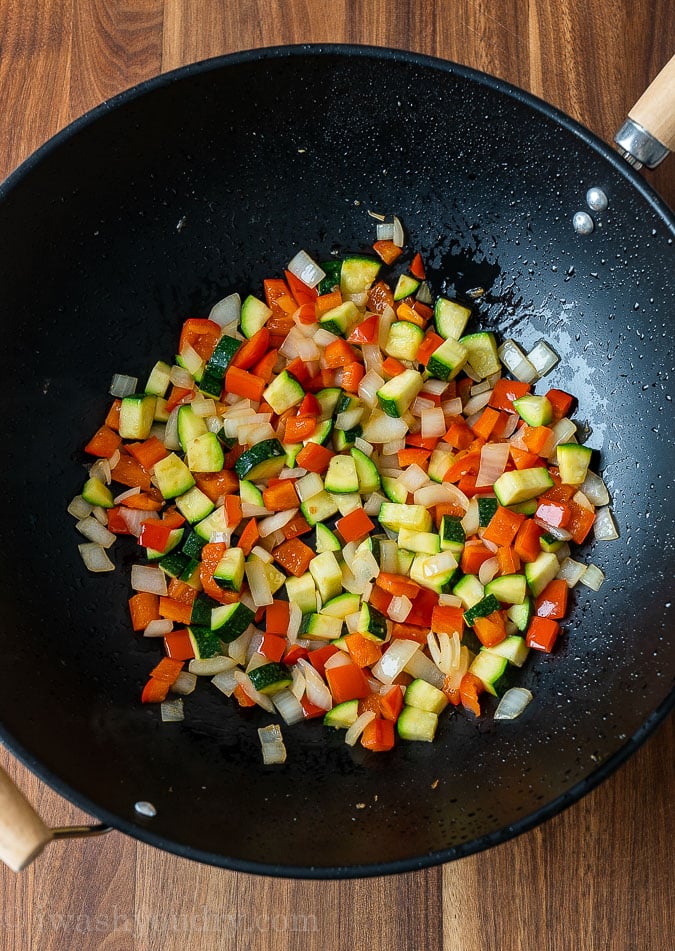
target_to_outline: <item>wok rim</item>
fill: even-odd
[[[357,865],[329,866],[280,865],[234,858],[180,843],[153,832],[150,820],[131,821],[101,807],[57,776],[23,745],[0,722],[0,738],[5,746],[21,763],[62,797],[113,828],[147,844],[178,856],[233,871],[279,878],[324,880],[362,878],[404,873],[433,867],[471,855],[513,839],[567,809],[605,780],[642,746],[675,707],[675,686],[622,747],[566,792],[512,824],[464,843],[411,858]],[[191,63],[142,81],[87,111],[60,130],[32,153],[0,183],[0,203],[37,166],[75,135],[95,124],[100,118],[134,100],[183,79],[237,65],[284,58],[321,55],[372,58],[434,69],[459,76],[530,108],[561,126],[599,155],[630,183],[675,236],[675,214],[642,176],[598,136],[563,112],[540,98],[508,82],[473,68],[434,56],[398,48],[358,44],[328,44],[316,43],[272,46],[246,49]]]

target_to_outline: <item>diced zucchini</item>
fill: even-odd
[[[314,526],[319,522],[325,521],[335,515],[339,510],[338,506],[333,497],[327,491],[323,490],[300,504],[300,508],[302,513],[310,526]]]
[[[342,592],[342,573],[335,555],[331,550],[318,555],[309,562],[309,571],[317,587],[322,603],[325,603]]]
[[[189,625],[187,629],[196,660],[200,660],[222,654],[222,647],[219,635],[213,632],[208,626]]]
[[[154,416],[156,399],[155,395],[133,394],[122,399],[120,408],[119,423],[119,435],[124,439],[131,439],[144,440],[148,438],[154,421]]]
[[[158,361],[154,366],[151,371],[145,386],[145,393],[159,397],[164,397],[169,386],[170,380],[171,367],[165,361]]]
[[[339,729],[348,729],[356,720],[358,716],[358,707],[359,701],[355,699],[342,702],[334,707],[325,714],[323,721],[323,725]]]
[[[286,590],[289,603],[297,605],[303,614],[315,613],[317,609],[317,595],[315,582],[311,574],[307,572],[298,577],[287,577],[285,581]]]
[[[588,447],[579,445],[575,443],[566,443],[557,446],[557,458],[561,481],[565,484],[580,485],[585,480],[591,460],[592,450]]]
[[[348,300],[323,314],[319,320],[319,323],[322,328],[338,336],[345,337],[359,318],[360,313],[353,301]]]
[[[317,522],[315,527],[316,529],[316,544],[315,546],[317,554],[327,551],[338,551],[342,549],[342,544],[334,533],[322,522]]]
[[[178,407],[177,423],[178,436],[183,452],[187,452],[190,443],[197,437],[206,434],[208,431],[205,419],[196,415],[193,410],[190,404],[185,404]]]
[[[450,568],[444,571],[436,573],[432,575],[428,575],[426,569],[427,562],[432,556],[425,554],[415,554],[410,570],[410,578],[418,584],[438,593],[449,593],[456,577],[459,572],[459,567]]]
[[[377,392],[378,401],[383,411],[388,415],[397,418],[403,416],[423,386],[423,377],[417,370],[407,369],[385,383]]]
[[[367,602],[364,602],[361,606],[358,627],[358,631],[364,636],[372,640],[380,643],[386,640],[387,636],[387,619],[383,614]]]
[[[415,531],[428,532],[432,529],[432,518],[430,512],[424,506],[417,504],[403,504],[387,502],[381,504],[378,519],[381,525],[395,531],[400,531],[403,526]]]
[[[381,476],[382,488],[386,496],[394,503],[402,504],[406,503],[409,494],[407,488],[395,478],[388,476]]]
[[[173,551],[169,553],[163,553],[158,565],[166,575],[172,578],[179,578],[184,571],[190,559],[182,552]]]
[[[360,610],[361,602],[360,595],[346,592],[330,600],[324,604],[321,609],[321,614],[342,619],[346,618],[348,615],[356,613]]]
[[[507,611],[507,616],[515,625],[518,630],[524,633],[529,626],[533,611],[533,605],[530,597],[526,595],[522,603],[517,605],[512,605]]]
[[[206,517],[197,523],[194,527],[195,531],[199,537],[203,539],[206,543],[210,542],[213,535],[219,535],[228,531],[228,526],[224,506],[222,505],[215,509]]]
[[[211,432],[207,432],[191,440],[187,448],[187,465],[194,472],[219,472],[223,469],[224,459],[223,450],[216,434]]]
[[[326,276],[322,279],[317,288],[319,295],[326,294],[340,286],[340,278],[342,263],[342,259],[330,259],[332,260],[322,262],[320,265]]]
[[[263,441],[248,449],[236,460],[234,468],[239,480],[245,479],[253,482],[263,481],[278,476],[285,465],[286,457],[284,450],[278,439],[272,438]]]
[[[405,705],[411,707],[439,715],[448,704],[448,700],[444,693],[436,687],[429,683],[421,679],[415,679],[408,686],[405,693]]]
[[[370,287],[377,276],[381,267],[381,261],[366,256],[355,255],[343,258],[340,276],[340,287],[343,297],[366,292]]]
[[[548,533],[544,533],[539,540],[542,551],[553,553],[558,551],[562,546],[563,542],[557,539],[552,535]]]
[[[333,446],[336,451],[340,452],[348,448],[354,447],[356,438],[361,436],[363,431],[361,426],[359,425],[349,430],[343,430],[335,429],[333,432]]]
[[[355,462],[351,455],[335,455],[330,460],[329,466],[324,481],[326,490],[330,492],[341,493],[353,493],[359,491],[359,482]]]
[[[339,387],[328,387],[317,392],[315,396],[321,408],[321,419],[324,420],[331,418],[336,409],[337,404],[343,392]]]
[[[286,666],[277,662],[271,662],[257,667],[248,671],[249,677],[254,688],[260,693],[267,695],[274,694],[287,687],[292,683],[292,678],[288,669]]]
[[[263,563],[263,572],[269,585],[272,594],[276,593],[285,583],[286,579],[286,575],[281,571],[272,563]]]
[[[436,302],[434,310],[434,319],[438,334],[445,339],[459,340],[471,315],[471,309],[464,305],[440,296]]]
[[[479,526],[485,527],[489,524],[497,509],[499,504],[496,498],[487,496],[483,496],[477,498],[479,517]]]
[[[213,395],[219,395],[222,388],[224,377],[234,357],[242,345],[241,341],[227,335],[223,335],[217,343],[205,369],[205,374],[211,376],[216,387],[216,393]],[[200,388],[204,389],[205,379],[203,376],[200,384]]]
[[[533,597],[537,597],[552,580],[556,577],[560,566],[557,557],[554,553],[548,553],[542,551],[534,562],[526,563],[524,569],[528,587]]]
[[[440,531],[440,545],[442,550],[453,550],[453,544],[459,544],[463,546],[466,537],[461,518],[457,516],[444,515],[441,520]]]
[[[91,505],[98,506],[105,508],[111,508],[114,504],[112,492],[109,487],[96,477],[90,477],[84,484],[81,494],[83,499]]]
[[[508,687],[508,678],[506,674],[508,663],[507,659],[491,652],[481,650],[477,655],[470,666],[469,671],[481,680],[487,692],[494,696],[500,696]]]
[[[472,626],[475,620],[480,617],[486,617],[500,609],[500,604],[495,595],[486,593],[483,598],[464,612],[464,620],[467,625]]]
[[[485,595],[493,594],[501,603],[516,604],[522,604],[527,594],[527,583],[524,574],[511,574],[496,577],[485,586]]]
[[[368,495],[375,491],[379,490],[381,486],[380,476],[377,467],[367,455],[357,448],[351,448],[350,453],[355,465],[358,481],[358,492],[363,495]]]
[[[460,343],[467,350],[467,361],[482,379],[501,371],[502,366],[498,355],[496,342],[494,334],[490,332],[480,332],[461,337]]]
[[[310,443],[321,444],[321,445],[325,444],[333,429],[333,421],[330,419],[319,422],[314,432],[311,436],[304,440],[303,445],[306,445]]]
[[[414,553],[398,547],[397,554],[397,561],[398,573],[404,575],[408,575],[413,564],[415,557]]]
[[[504,472],[494,483],[493,490],[501,506],[507,506],[519,503],[537,497],[555,484],[545,466]]]
[[[529,654],[529,647],[527,646],[525,638],[517,635],[511,635],[498,644],[488,648],[482,648],[482,651],[504,658],[511,664],[518,667],[522,667],[526,660]]]
[[[405,274],[399,276],[394,292],[394,300],[398,301],[415,294],[419,287],[421,282],[417,279]]]
[[[195,481],[189,469],[176,453],[172,453],[155,463],[154,474],[159,489],[164,499],[171,499],[183,494],[195,485]]]
[[[303,399],[305,394],[301,385],[287,370],[283,370],[267,387],[264,391],[263,398],[272,408],[276,414],[280,415],[288,409],[300,403]]]
[[[546,396],[539,396],[532,394],[527,394],[513,401],[513,405],[520,417],[529,425],[533,427],[543,426],[547,426],[553,421],[553,411],[551,403]]]
[[[263,301],[252,295],[248,295],[244,300],[241,307],[241,317],[240,321],[243,334],[250,339],[256,332],[262,328],[272,314],[271,310]]]
[[[431,355],[428,361],[426,369],[430,376],[443,380],[451,380],[456,377],[467,361],[468,351],[462,344],[453,338],[448,337]]]
[[[188,558],[198,562],[201,558],[202,549],[209,539],[204,539],[193,530],[191,530],[185,540],[181,549],[184,555]]]
[[[217,601],[208,596],[203,593],[199,593],[192,603],[191,610],[191,617],[190,624],[198,626],[203,626],[211,629],[212,610],[220,605]]]
[[[421,532],[402,527],[399,532],[398,542],[401,547],[413,552],[431,555],[439,553],[441,549],[439,535],[432,532]]]
[[[342,634],[342,618],[316,612],[303,615],[299,632],[301,636],[312,639],[331,640],[339,638]]]
[[[217,632],[220,639],[226,643],[230,643],[240,636],[254,621],[255,613],[240,601],[232,604],[220,605],[212,610],[211,617],[211,629]]]
[[[176,506],[189,523],[195,523],[200,521],[207,517],[214,509],[214,503],[195,485],[186,492],[176,498]]]
[[[240,480],[239,485],[239,493],[241,502],[252,505],[264,507],[264,503],[261,490],[249,480]]]
[[[466,610],[469,610],[482,600],[484,593],[484,587],[476,575],[467,574],[458,581],[455,585],[452,593],[461,600]]]
[[[438,483],[442,482],[445,475],[452,464],[454,453],[446,451],[442,449],[437,448],[432,451],[427,471],[429,478]]]
[[[421,327],[411,322],[400,320],[392,323],[384,348],[385,352],[394,359],[411,361],[416,358],[417,352],[424,338],[424,332]]]
[[[438,723],[438,716],[434,713],[405,705],[397,721],[397,733],[402,740],[432,742],[434,739]]]
[[[534,515],[538,506],[537,498],[533,498],[507,507],[511,510],[511,511],[529,516]]]
[[[245,567],[245,558],[242,549],[235,547],[227,550],[223,555],[215,569],[213,577],[215,582],[223,589],[238,592],[240,591],[243,582]]]

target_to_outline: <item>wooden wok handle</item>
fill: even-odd
[[[53,833],[43,822],[21,792],[6,773],[0,767],[0,859],[14,871],[19,872],[31,863],[41,852],[47,843],[53,839]]]
[[[675,150],[675,55],[660,72],[630,111],[629,117],[617,134],[615,139],[627,160],[637,168],[643,165],[652,168],[659,164],[669,152]]]

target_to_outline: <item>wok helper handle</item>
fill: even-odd
[[[675,151],[675,56],[673,56],[660,72],[630,111],[628,119],[615,136],[615,140],[627,161],[638,168],[644,165],[652,169],[664,159],[669,151]]]
[[[21,871],[33,861],[53,838],[52,830],[48,828],[4,770],[0,769],[0,859],[15,872]]]

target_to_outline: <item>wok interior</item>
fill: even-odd
[[[0,713],[7,735],[33,766],[79,802],[155,843],[215,862],[274,873],[349,874],[414,866],[497,840],[569,791],[621,749],[665,699],[672,684],[673,647],[665,641],[669,576],[672,572],[672,507],[665,495],[672,451],[666,439],[672,404],[666,399],[668,324],[674,301],[672,227],[612,164],[551,118],[489,85],[430,61],[372,53],[296,52],[287,55],[241,56],[160,83],[83,123],[38,157],[2,195],[0,296],[7,316],[3,429],[5,460],[3,683]],[[586,546],[582,559],[596,561],[608,576],[599,594],[577,587],[564,637],[553,655],[533,657],[517,680],[536,695],[526,713],[512,724],[445,714],[433,745],[399,743],[391,754],[374,756],[313,723],[284,729],[289,761],[283,768],[262,767],[256,728],[271,719],[265,714],[239,710],[206,682],[187,700],[184,724],[162,726],[157,708],[141,708],[138,696],[159,649],[130,633],[126,607],[132,546],[117,542],[118,571],[108,576],[87,576],[77,553],[78,539],[64,508],[83,482],[81,446],[104,418],[113,371],[145,377],[156,358],[171,359],[182,319],[207,315],[212,303],[233,290],[259,293],[263,277],[278,273],[301,246],[321,259],[334,251],[367,249],[375,235],[368,208],[401,216],[410,246],[423,252],[436,294],[485,287],[478,321],[527,347],[545,337],[563,358],[545,383],[573,391],[611,491],[621,542]],[[590,237],[575,236],[570,223],[590,185],[602,186],[611,202]],[[136,800],[152,800],[159,814],[147,823],[133,813]]]

